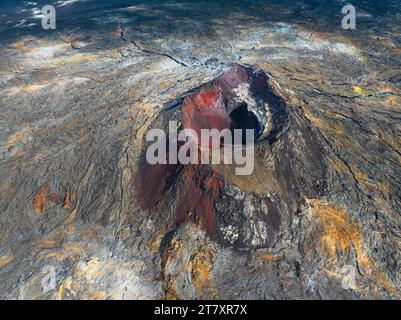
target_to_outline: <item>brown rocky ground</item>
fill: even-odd
[[[27,29],[6,36],[7,30],[1,33],[0,62],[0,299],[145,299],[164,298],[287,299],[399,299],[401,295],[400,259],[401,117],[401,16],[398,8],[387,2],[386,14],[374,15],[368,5],[361,7],[356,31],[341,30],[341,5],[329,7],[302,2],[233,1],[225,2],[167,2],[108,8],[61,21],[56,31],[48,32]],[[279,203],[280,225],[273,238],[261,232],[256,247],[245,241],[238,247],[215,240],[197,219],[186,218],[178,224],[172,224],[177,201],[187,199],[185,175],[177,177],[176,188],[162,189],[157,215],[137,204],[138,186],[135,182],[144,148],[144,134],[164,117],[165,112],[179,112],[182,97],[223,74],[231,63],[250,65],[265,72],[277,85],[276,92],[284,101],[290,118],[286,132],[272,144],[261,143],[254,174],[247,177],[234,176],[230,167],[209,168],[225,180],[224,189],[218,189],[218,200],[212,204],[217,215],[223,212],[224,234],[236,240],[236,225],[232,221],[247,223],[247,218],[259,219],[251,214],[261,199],[272,198]],[[56,267],[56,290],[42,292],[43,269],[46,265]],[[344,266],[356,267],[356,283],[351,289],[343,289]],[[312,181],[320,185],[316,193]]]

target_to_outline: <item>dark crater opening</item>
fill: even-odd
[[[254,129],[254,141],[256,142],[261,136],[263,132],[263,126],[259,120],[253,112],[249,111],[246,103],[241,103],[240,106],[233,110],[229,115],[231,122],[230,129],[233,133],[235,129],[242,129],[242,137],[241,144],[246,144],[246,129]],[[234,140],[234,132],[233,134],[233,142]]]

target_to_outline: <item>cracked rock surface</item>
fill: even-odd
[[[55,4],[58,13],[57,30],[42,30],[34,11],[50,1],[37,1],[36,5],[7,1],[0,19],[0,299],[401,299],[401,5],[396,1],[357,1],[357,30],[342,30],[342,1],[120,1],[90,0]],[[236,176],[233,167],[224,165],[145,167],[142,160],[146,147],[145,136],[150,128],[164,128],[170,118],[196,130],[204,115],[213,126],[258,125],[261,131],[255,144],[255,170],[250,176]],[[223,95],[225,99],[220,111],[197,112],[205,97],[214,102]],[[49,270],[54,270],[56,287],[45,291],[43,281]]]

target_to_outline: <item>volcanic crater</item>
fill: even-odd
[[[165,164],[150,165],[145,158],[146,148],[149,144],[144,141],[144,147],[134,180],[136,200],[141,207],[167,235],[173,233],[184,224],[190,222],[195,223],[205,230],[209,237],[221,245],[241,250],[270,247],[278,238],[285,235],[293,218],[308,196],[315,198],[323,195],[326,168],[319,141],[319,137],[298,107],[289,105],[277,84],[269,73],[249,65],[230,64],[221,75],[212,81],[192,90],[182,97],[174,108],[165,108],[154,120],[149,128],[163,128],[167,131],[169,121],[174,120],[180,122],[180,129],[191,129],[200,135],[201,129],[244,129],[254,129],[255,150],[254,171],[250,176],[240,176],[235,174],[235,165],[219,164],[170,164],[167,158]],[[167,141],[167,149],[173,145]]]

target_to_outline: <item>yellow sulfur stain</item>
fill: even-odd
[[[213,250],[204,243],[202,243],[200,250],[195,253],[191,258],[187,265],[186,270],[191,273],[192,282],[196,288],[199,294],[202,294],[206,289],[210,289],[210,272],[213,266],[215,259],[215,254]],[[212,295],[215,290],[211,290]]]
[[[317,199],[306,199],[312,215],[318,217],[322,225],[323,229],[320,237],[319,242],[331,257],[336,257],[340,254],[349,255],[351,247],[355,250],[358,265],[363,275],[371,279],[378,283],[384,288],[393,294],[398,295],[397,290],[385,274],[384,274],[375,266],[375,262],[369,258],[363,246],[363,237],[360,228],[350,220],[348,213],[344,209],[335,207],[327,203]]]
[[[333,256],[340,254],[347,254],[352,246],[355,247],[358,259],[365,256],[361,243],[362,237],[360,230],[355,224],[351,222],[348,215],[344,209],[340,208],[336,208],[317,199],[307,199],[308,205],[309,203],[311,213],[319,218],[323,226],[323,230],[320,241],[325,247],[329,254]]]
[[[314,124],[318,127],[319,127],[333,133],[339,140],[344,140],[348,139],[348,135],[339,127],[332,123],[329,123],[322,119],[312,114],[308,109],[304,108],[304,113],[307,118]]]
[[[363,87],[359,85],[353,85],[353,87],[352,88],[354,93],[359,96],[365,96],[368,92],[368,90],[367,90]]]

